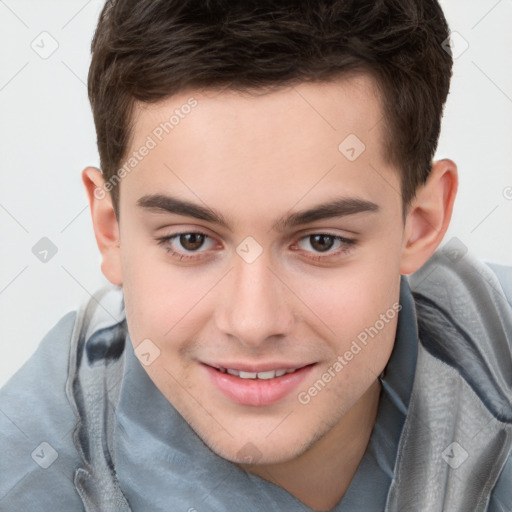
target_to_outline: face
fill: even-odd
[[[396,329],[404,225],[398,171],[386,162],[383,152],[381,107],[371,79],[362,76],[328,83],[311,83],[256,96],[229,91],[197,91],[185,92],[150,106],[137,105],[130,155],[136,154],[120,185],[120,263],[129,332],[135,348],[144,346],[146,369],[155,384],[214,453],[234,462],[278,463],[295,458],[336,427],[381,374],[391,353]]]

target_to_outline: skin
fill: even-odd
[[[306,83],[256,96],[232,91],[196,90],[183,92],[153,105],[137,105],[129,154],[141,147],[156,127],[193,96],[199,103],[120,181],[120,223],[115,216],[110,195],[97,193],[105,184],[100,170],[88,166],[81,175],[89,198],[96,239],[102,255],[102,273],[113,283],[123,287],[129,332],[135,348],[147,338],[159,348],[161,354],[144,370],[200,437],[215,453],[278,485],[315,510],[328,510],[342,498],[363,456],[375,422],[381,389],[378,376],[384,369],[393,348],[398,315],[389,321],[308,404],[299,403],[298,392],[307,391],[350,346],[353,340],[399,300],[400,276],[419,269],[438,247],[448,227],[457,187],[457,168],[451,160],[436,161],[426,184],[419,188],[403,222],[399,169],[387,162],[383,150],[383,126],[381,104],[373,81],[364,75],[323,83]],[[214,361],[316,363],[303,382],[279,402],[264,407],[235,404],[214,386],[201,363]],[[354,198],[375,203],[379,209],[313,221],[279,231],[271,227],[281,217],[339,198]],[[147,194],[167,194],[217,211],[228,221],[227,227],[197,218],[142,208],[136,202]],[[351,162],[337,148],[348,134],[356,134],[367,149]],[[177,236],[166,244],[179,254],[173,257],[155,238],[199,231],[208,235],[203,244],[191,244]],[[250,235],[263,251],[249,264],[235,249]],[[349,245],[327,237],[320,246],[311,235],[326,233],[356,241]],[[183,253],[195,259],[180,261]]]

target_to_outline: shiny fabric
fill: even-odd
[[[441,511],[445,510],[483,512],[487,510],[505,510],[496,502],[489,508],[491,493],[510,456],[512,440],[512,309],[498,279],[490,269],[469,256],[452,261],[447,253],[440,252],[412,278],[420,338],[417,368],[408,415],[401,438],[395,476],[388,499],[386,511],[413,510]]]

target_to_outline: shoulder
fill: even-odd
[[[496,343],[506,340],[508,346],[512,348],[512,267],[480,261],[470,253],[460,254],[452,251],[440,249],[436,252],[422,268],[410,276],[409,282],[416,301],[428,301],[444,312],[472,338],[490,338]]]
[[[469,457],[461,474],[474,473],[474,482],[489,482],[490,511],[512,510],[512,405],[512,308],[511,304],[512,284],[512,267],[479,261],[473,255],[448,249],[437,251],[423,267],[408,278],[415,304],[419,341],[422,357],[418,362],[417,375],[424,377],[414,391],[417,407],[416,413],[410,416],[409,429],[421,415],[417,410],[425,411],[426,423],[430,421],[428,437],[445,447],[456,441],[468,449]],[[473,492],[480,484],[465,488],[460,479],[460,489]],[[410,443],[404,454],[405,465],[409,463],[406,451],[410,452]],[[452,491],[458,486],[455,478],[451,480]],[[492,461],[488,468],[482,461]],[[448,478],[452,472],[445,468]],[[439,422],[431,421],[437,417]]]
[[[487,262],[486,264],[496,276],[508,301],[512,309],[512,266],[510,266],[494,263]]]
[[[509,379],[512,374],[512,308],[507,295],[511,292],[506,280],[510,278],[510,269],[503,267],[497,271],[468,253],[460,256],[440,250],[423,267],[409,278],[415,302],[420,343],[429,353],[453,368],[461,375],[496,417],[509,421],[512,416],[512,386]]]
[[[64,315],[44,337],[33,354],[0,390],[0,444],[2,451],[0,458],[0,510],[20,509],[48,511],[63,510],[83,510],[83,505],[73,483],[75,470],[80,467],[82,462],[73,442],[73,434],[77,424],[76,409],[71,396],[71,368],[76,357],[75,340],[82,329],[87,328],[88,320],[83,313],[91,299],[83,303],[81,307]]]
[[[416,272],[410,276],[411,288],[425,287],[429,282],[440,284],[441,277],[447,279],[442,288],[436,291],[442,291],[449,292],[448,284],[456,282],[459,288],[474,289],[483,285],[493,287],[508,299],[512,293],[512,266],[484,261],[477,258],[469,252],[457,252],[446,247],[437,250],[425,264]],[[429,294],[434,290],[431,285]]]
[[[56,488],[66,504],[76,509],[79,497],[74,488],[71,480],[65,476],[78,462],[74,453],[71,435],[76,419],[67,399],[65,390],[68,372],[70,338],[74,329],[77,312],[73,311],[66,314],[45,336],[34,353],[0,390],[0,444],[3,448],[0,460],[0,508],[5,511],[21,507],[29,510],[37,505],[37,510],[56,510]]]

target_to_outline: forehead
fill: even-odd
[[[213,195],[220,201],[234,190],[256,201],[267,201],[269,190],[283,189],[289,196],[299,198],[310,188],[310,196],[333,187],[344,188],[338,192],[371,200],[367,195],[382,195],[383,185],[395,189],[386,191],[396,196],[399,186],[397,174],[384,158],[383,117],[378,88],[368,75],[358,75],[325,82],[305,82],[278,90],[243,92],[226,89],[193,89],[181,92],[154,104],[136,103],[134,112],[132,140],[127,156],[150,144],[151,149],[135,163],[136,172],[131,172],[126,181],[140,192],[153,193],[177,187],[185,193],[187,185],[206,198]]]
[[[180,138],[180,131],[189,138],[194,138],[185,125],[193,123],[193,130],[197,135],[200,127],[204,128],[201,134],[215,135],[208,128],[214,126],[224,134],[230,134],[238,138],[245,134],[251,139],[273,134],[281,125],[290,128],[279,139],[284,140],[287,133],[294,137],[299,131],[323,132],[327,131],[336,132],[338,137],[348,130],[370,143],[382,135],[382,127],[378,126],[383,117],[378,86],[372,77],[367,74],[360,73],[338,77],[329,81],[303,82],[297,85],[274,88],[267,87],[248,91],[240,91],[222,87],[185,90],[153,104],[136,102],[133,115],[135,142],[138,137],[152,132],[157,138],[173,133],[173,138]],[[167,129],[159,130],[158,125],[168,122]],[[181,123],[186,117],[193,117],[192,121]],[[301,126],[291,124],[302,120]],[[192,99],[196,105],[189,109]]]

